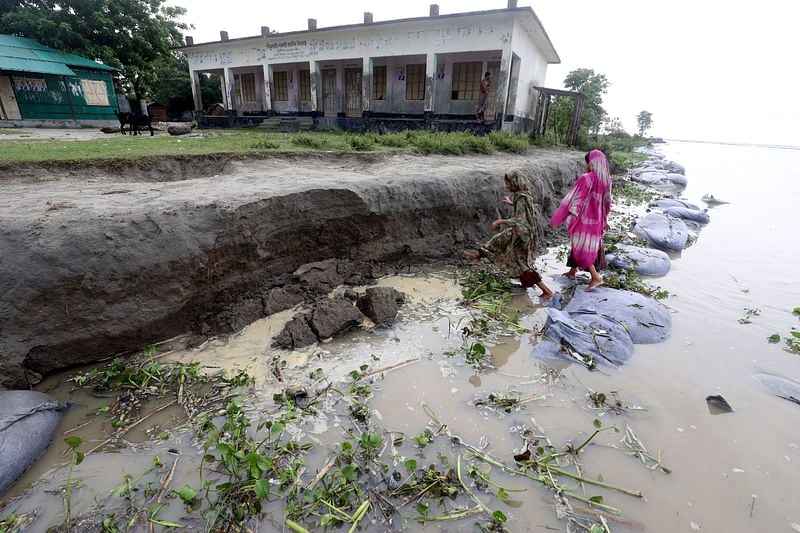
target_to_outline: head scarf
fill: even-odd
[[[523,172],[517,169],[509,169],[505,175],[505,177],[510,183],[516,198],[516,193],[531,194],[529,181]]]
[[[592,150],[589,154],[589,163],[590,171],[606,185],[610,186],[611,181],[610,174],[606,158],[602,151],[598,150]]]
[[[510,182],[513,195],[513,200],[515,216],[522,218],[521,222],[529,229],[526,231],[534,249],[536,247],[537,235],[535,216],[533,211],[534,205],[534,201],[529,180],[525,174],[518,169],[511,169],[505,174],[505,178]],[[519,201],[524,198],[524,202]]]

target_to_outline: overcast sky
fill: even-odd
[[[603,104],[611,117],[619,117],[629,132],[636,131],[635,117],[642,109],[653,113],[652,135],[678,139],[761,143],[800,146],[800,0],[604,0],[519,0],[519,5],[533,7],[561,58],[561,64],[548,66],[546,86],[560,89],[567,73],[577,68],[590,68],[605,75],[611,84]],[[295,0],[286,2],[241,0],[169,0],[188,9],[185,21],[196,27],[188,32],[196,43],[219,40],[219,30],[227,30],[232,38],[259,35],[262,24],[279,32],[305,30],[308,18],[317,18],[319,28],[363,22],[363,11],[372,11],[375,21],[428,15],[430,0],[370,1]],[[507,6],[506,0],[438,0],[441,14],[500,8]]]

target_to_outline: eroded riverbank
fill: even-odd
[[[486,237],[488,222],[498,217],[503,184],[497,177],[509,167],[519,167],[531,177],[540,206],[540,227],[547,228],[546,219],[580,168],[581,155],[575,152],[537,150],[523,156],[491,155],[453,157],[402,155],[363,158],[330,156],[305,159],[279,157],[227,165],[224,174],[179,181],[157,182],[150,176],[123,184],[74,173],[46,176],[32,182],[16,180],[4,185],[5,200],[0,203],[0,246],[5,251],[0,266],[0,349],[3,377],[0,385],[21,387],[38,381],[43,374],[191,332],[200,336],[229,333],[260,317],[292,306],[305,296],[288,289],[297,282],[292,275],[301,265],[336,258],[352,263],[351,273],[363,278],[384,275],[377,263],[411,264],[456,256],[467,246]]]
[[[348,373],[369,363],[367,372],[420,356],[420,360],[386,372],[386,379],[370,382],[373,427],[385,428],[384,439],[405,435],[397,465],[387,452],[383,459],[406,477],[405,460],[414,459],[418,469],[430,464],[466,460],[469,452],[442,436],[422,448],[413,438],[439,428],[424,411],[423,401],[453,433],[483,452],[505,458],[522,451],[521,427],[533,428],[538,436],[546,435],[559,451],[583,443],[595,429],[592,421],[599,417],[604,427],[629,425],[672,474],[649,470],[628,454],[619,434],[605,431],[578,453],[585,476],[621,487],[642,491],[647,501],[585,485],[587,497],[603,496],[603,504],[620,508],[628,523],[608,522],[611,531],[631,531],[640,523],[649,531],[794,531],[798,520],[798,481],[794,465],[800,458],[796,429],[800,417],[794,404],[773,396],[751,377],[759,371],[797,377],[798,358],[765,341],[767,336],[795,325],[790,253],[767,238],[746,242],[748,252],[735,247],[743,240],[739,221],[747,219],[759,193],[742,180],[738,189],[731,170],[715,180],[711,161],[681,159],[690,171],[689,200],[710,192],[732,201],[731,206],[713,210],[713,220],[693,247],[672,255],[672,271],[656,282],[671,293],[666,302],[672,311],[674,335],[663,344],[640,345],[623,369],[591,372],[577,365],[555,369],[555,375],[529,358],[538,337],[527,333],[485,344],[496,367],[477,372],[459,356],[444,353],[460,347],[459,320],[464,316],[451,296],[415,313],[404,314],[396,327],[376,332],[365,331],[318,347],[287,361],[285,376],[306,378],[326,361],[325,371],[338,378],[339,389],[350,397]],[[127,472],[136,477],[153,463],[151,454],[158,455],[166,466],[135,483],[143,487],[149,480],[159,489],[174,462],[168,450],[190,439],[186,430],[163,441],[153,438],[118,453],[91,455],[74,472],[73,479],[88,479],[75,501],[75,515],[94,508],[97,518],[108,516],[96,508],[96,501],[125,503],[114,491]],[[510,531],[562,529],[546,491],[533,481],[504,475],[494,466],[487,476],[507,489],[527,489],[498,500],[496,487],[475,488],[471,477],[466,483],[486,505],[505,514]],[[221,361],[226,352],[243,354],[229,360],[230,368],[249,367],[264,379],[255,398],[244,404],[253,420],[283,412],[271,394],[284,388],[272,374],[267,324],[262,322],[233,339],[217,341],[209,361]],[[308,456],[304,481],[312,480],[348,437],[340,431],[349,424],[348,399],[332,391],[331,424],[308,423],[290,434],[314,443],[317,451]],[[54,478],[36,492],[44,500],[20,500],[3,512],[24,512],[40,507],[51,513],[35,527],[63,521],[62,493],[67,469],[28,479]],[[197,469],[203,452],[188,446],[178,462],[169,489],[200,485]],[[523,326],[539,327],[545,317],[536,300],[520,293],[513,300]],[[158,518],[202,529],[203,519],[187,510],[176,496]],[[617,391],[625,405],[648,408],[604,413],[593,404],[590,390],[608,395]],[[398,529],[423,530],[471,527],[476,518],[470,515],[457,522],[397,522]],[[546,281],[554,287],[563,266],[556,249],[538,261]],[[536,398],[510,410],[473,406],[476,399],[488,400],[491,393],[497,398]],[[724,394],[736,412],[714,416],[704,402],[707,394]],[[406,279],[426,295],[423,283],[453,287],[451,273]],[[258,527],[260,531],[281,530],[287,515],[279,508],[270,510]],[[455,511],[455,505],[478,506],[466,496],[457,502],[429,506],[428,515],[438,516]],[[761,229],[780,227],[778,209],[766,214]],[[360,526],[384,531],[381,518],[372,516]],[[770,264],[772,275],[764,275],[763,257],[769,252],[779,261]],[[753,307],[761,311],[747,324],[737,323]],[[45,474],[53,463],[45,459],[35,467]],[[61,462],[67,461],[58,437],[54,442]],[[573,482],[566,489],[583,496],[583,487]],[[413,501],[402,510],[410,516],[419,511]],[[191,353],[190,359],[213,347],[211,342]],[[792,203],[796,192],[773,201]],[[721,261],[732,253],[739,258],[734,264]],[[752,245],[762,259],[752,258]],[[83,435],[81,428],[66,435]]]

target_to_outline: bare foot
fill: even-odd
[[[466,251],[465,250],[464,255],[473,259],[477,262],[479,262],[481,257],[479,253],[473,253]]]
[[[548,290],[549,291],[544,291],[539,295],[538,296],[540,300],[547,301],[551,300],[553,298],[554,294],[553,292]]]
[[[604,284],[604,282],[602,278],[593,278],[588,286],[585,290],[585,292],[588,292],[599,286]]]
[[[572,280],[576,280],[576,276],[575,272],[571,271],[568,271],[561,274],[564,276]]]

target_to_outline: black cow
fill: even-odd
[[[128,112],[118,112],[114,111],[121,125],[121,133],[125,135],[125,125],[128,124],[132,135],[140,135],[139,128],[149,128],[152,137],[154,133],[151,122],[151,117],[148,115],[138,115]]]

